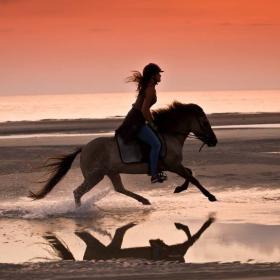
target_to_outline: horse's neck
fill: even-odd
[[[171,135],[179,142],[181,146],[183,146],[190,132],[189,130],[180,130],[180,128],[176,129],[174,129],[174,133],[170,134]]]
[[[181,149],[182,149],[184,145],[184,143],[187,138],[189,134],[189,132],[186,132],[186,134],[180,133],[181,134],[177,133],[162,133],[163,137],[166,139],[171,139],[169,140],[173,143],[176,143],[176,146],[178,143]]]
[[[184,143],[186,140],[189,134],[189,132],[185,134],[178,134],[177,136],[178,140],[183,147]]]
[[[165,134],[164,137],[165,140],[168,153],[170,153],[177,158],[178,156],[179,160],[183,158],[183,154],[182,154],[184,142],[183,136],[182,138],[178,137],[178,135],[170,134]]]
[[[184,143],[188,136],[190,132],[189,121],[185,119],[176,121],[178,122],[176,123],[180,125],[175,125],[174,129],[173,127],[174,134],[182,146],[184,145]],[[183,127],[182,128],[182,123],[187,124],[187,126]]]

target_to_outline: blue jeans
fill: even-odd
[[[152,177],[158,173],[158,163],[161,147],[161,143],[160,141],[153,130],[147,125],[143,125],[137,135],[138,138],[150,146],[150,154],[149,156],[151,173]]]

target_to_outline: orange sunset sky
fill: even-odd
[[[165,71],[160,87],[161,91],[260,89],[280,89],[280,0],[114,0],[0,0],[0,95],[109,92],[133,91],[134,87],[124,82],[125,77],[129,75],[131,70],[140,70],[147,62],[157,62]]]

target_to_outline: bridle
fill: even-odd
[[[188,133],[188,135],[186,132],[180,131],[174,131],[174,134],[178,134],[181,135],[186,136],[186,140],[188,138],[202,141],[202,144],[199,149],[199,151],[200,153],[202,149],[206,144],[207,137],[200,135],[196,135],[193,133],[192,132]],[[199,120],[199,125],[202,130],[202,126],[200,121]],[[185,135],[187,134],[187,136]]]
[[[206,145],[205,138],[205,137],[194,135],[196,134],[191,133],[186,137],[190,137],[189,138],[198,140],[202,141],[202,144],[199,149],[199,152],[201,152],[202,148]]]

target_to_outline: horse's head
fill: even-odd
[[[209,146],[215,146],[217,143],[217,139],[205,114],[201,107],[195,104],[185,104],[175,101],[166,108],[159,109],[153,112],[154,120],[159,129],[160,132],[172,134],[176,134],[187,135],[191,132],[192,133],[205,144]]]
[[[197,105],[193,104],[192,103],[193,109],[192,117],[193,116],[191,123],[190,130],[191,134],[192,133],[205,144],[210,147],[216,146],[217,142],[218,142],[215,134],[211,127],[210,123],[206,115],[202,109],[202,108]]]

